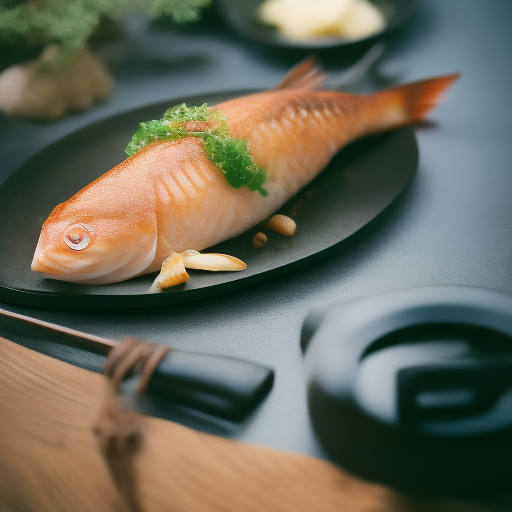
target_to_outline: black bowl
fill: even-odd
[[[415,8],[415,0],[370,0],[383,14],[387,21],[384,29],[370,36],[358,39],[349,39],[333,36],[320,37],[309,40],[294,40],[281,35],[276,29],[260,21],[257,15],[257,9],[264,0],[218,0],[219,9],[228,24],[237,32],[243,36],[261,43],[281,47],[301,49],[319,49],[351,46],[377,38],[395,29],[409,19]]]

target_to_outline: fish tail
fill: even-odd
[[[395,90],[402,98],[406,114],[411,122],[422,120],[428,112],[436,106],[448,88],[454,81],[460,77],[460,73],[456,73],[413,83],[396,88]]]
[[[448,88],[456,79],[460,77],[460,73],[456,73],[403,85],[371,95],[372,100],[373,110],[381,115],[380,122],[377,122],[376,131],[397,127],[423,120],[428,112],[436,106]],[[382,115],[382,109],[384,109],[386,115]],[[381,108],[374,108],[378,105]]]

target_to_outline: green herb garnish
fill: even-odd
[[[189,107],[185,104],[174,107],[166,111],[160,120],[153,120],[141,123],[132,138],[126,149],[126,153],[130,156],[152,142],[167,140],[176,140],[188,136],[195,136],[203,139],[206,153],[211,162],[222,170],[229,184],[236,189],[246,186],[250,191],[257,191],[263,196],[267,196],[268,192],[262,187],[266,180],[267,174],[266,170],[257,166],[249,152],[246,140],[230,137],[225,121],[219,112],[211,109],[206,104],[196,107]],[[197,126],[187,130],[187,124],[192,122],[205,123],[204,129],[195,130]]]

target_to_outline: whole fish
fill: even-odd
[[[198,251],[238,235],[265,219],[322,171],[336,153],[347,144],[363,136],[388,130],[421,120],[436,103],[446,89],[459,75],[453,74],[406,85],[363,96],[318,89],[322,81],[322,74],[313,62],[307,61],[292,70],[276,89],[231,100],[213,107],[212,111],[221,116],[230,136],[243,140],[256,166],[267,171],[267,180],[260,192],[245,187],[235,188],[229,183],[221,169],[208,157],[203,138],[189,135],[175,140],[158,140],[147,145],[55,208],[43,225],[32,263],[32,269],[54,278],[73,282],[95,284],[118,282],[143,274],[157,271],[168,254],[192,249]],[[208,122],[194,128],[205,133],[209,128]]]

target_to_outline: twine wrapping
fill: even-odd
[[[139,373],[140,377],[139,383],[136,391],[139,395],[144,393],[157,366],[171,349],[162,345],[143,342],[134,338],[125,338],[122,343],[111,351],[104,368],[104,374],[110,381],[107,397],[97,416],[93,429],[114,481],[120,493],[124,498],[130,512],[141,512],[137,491],[137,483],[134,458],[141,446],[142,438],[142,430],[136,414],[123,405],[119,392],[122,380],[135,371]]]

